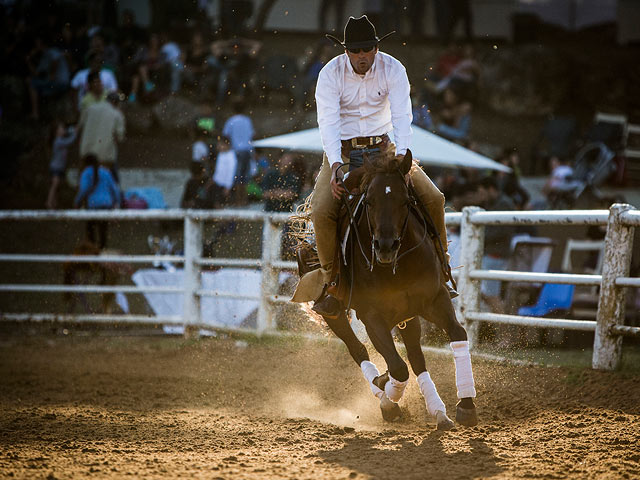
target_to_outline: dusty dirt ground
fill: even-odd
[[[226,479],[244,478],[326,479],[349,478],[413,479],[434,478],[636,478],[640,477],[640,379],[637,375],[569,369],[515,366],[474,359],[481,425],[442,433],[436,431],[413,379],[401,403],[405,418],[399,423],[385,424],[361,373],[342,346],[330,341],[290,340],[243,341],[225,337],[195,341],[156,336],[132,337],[82,336],[75,331],[68,335],[4,335],[0,342],[0,478],[171,478],[184,477]],[[427,353],[428,366],[451,415],[455,410],[454,366],[451,356]],[[381,358],[373,357],[380,368],[383,364]]]

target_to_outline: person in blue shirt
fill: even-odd
[[[236,179],[236,199],[238,204],[247,204],[246,185],[249,179],[250,164],[253,151],[252,140],[255,132],[251,119],[244,113],[245,105],[243,100],[239,99],[234,102],[234,108],[235,114],[227,120],[223,128],[223,135],[229,138],[231,143],[231,149],[235,152],[237,160]]]
[[[99,164],[95,155],[88,154],[83,159],[84,167],[80,175],[78,192],[73,203],[75,208],[100,209],[110,209],[119,208],[121,200],[121,195],[120,190],[113,177],[109,169]],[[89,221],[87,224],[87,236],[90,241],[95,244],[101,249],[105,247],[107,236],[107,221]]]

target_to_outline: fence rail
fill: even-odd
[[[640,226],[640,212],[627,205],[616,204],[608,210],[548,211],[532,212],[487,212],[477,207],[467,207],[460,213],[446,213],[447,225],[461,225],[461,269],[456,271],[460,292],[460,312],[465,323],[472,343],[477,342],[478,322],[486,322],[595,332],[593,369],[613,369],[619,366],[622,336],[640,336],[640,328],[623,325],[626,287],[640,287],[640,278],[629,277],[634,227]],[[70,255],[0,254],[0,262],[26,263],[43,262],[72,263],[145,263],[170,262],[184,264],[184,282],[182,287],[95,286],[1,284],[0,292],[21,292],[176,293],[184,295],[183,316],[113,315],[63,315],[39,313],[0,313],[0,320],[25,321],[46,321],[185,325],[187,333],[201,328],[244,331],[248,330],[204,325],[200,317],[200,301],[202,297],[212,296],[259,301],[256,333],[274,332],[273,306],[290,300],[278,294],[278,271],[295,268],[295,262],[280,260],[281,227],[291,216],[286,213],[265,213],[257,211],[223,210],[170,210],[62,211],[0,211],[0,221],[110,220],[115,221],[181,220],[184,225],[184,255],[103,255],[81,256]],[[605,256],[602,275],[582,275],[486,270],[481,269],[485,225],[606,225]],[[491,280],[600,286],[597,321],[529,317],[480,312],[480,280]],[[262,253],[260,258],[202,258],[203,221],[242,220],[262,223]],[[260,296],[244,295],[201,288],[200,278],[202,266],[259,268],[262,276]]]

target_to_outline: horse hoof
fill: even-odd
[[[389,400],[385,393],[380,401],[380,407],[382,415],[384,420],[388,422],[393,422],[401,417],[401,410],[398,404],[393,402]]]
[[[444,431],[450,430],[456,427],[454,423],[445,413],[446,412],[438,411],[436,413],[437,430]]]
[[[477,412],[475,406],[472,408],[465,408],[459,405],[458,403],[456,413],[456,421],[457,423],[467,427],[471,427],[478,424]]]

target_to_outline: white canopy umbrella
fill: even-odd
[[[509,172],[509,168],[484,156],[472,151],[412,124],[412,135],[410,148],[414,157],[419,160],[420,164],[454,168],[472,168],[497,170]],[[267,138],[252,142],[255,147],[270,148],[279,148],[305,152],[313,152],[322,153],[323,149],[319,129],[313,128]],[[393,140],[393,135],[391,131],[390,136]]]

